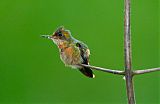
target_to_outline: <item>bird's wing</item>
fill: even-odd
[[[89,58],[90,52],[87,46],[84,44],[80,42],[77,42],[76,45],[79,49],[81,54],[81,56],[83,60],[82,64],[84,64],[88,65],[89,63]],[[83,67],[79,69],[81,73],[82,73],[86,76],[90,78],[94,78],[95,76],[91,69],[89,68]]]
[[[87,64],[88,66],[89,62],[89,59],[90,51],[86,45],[80,42],[77,42],[76,45],[79,49],[81,54],[82,60],[83,58],[83,63],[81,64]]]

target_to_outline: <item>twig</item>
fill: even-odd
[[[110,73],[120,75],[125,75],[125,72],[124,71],[116,70],[108,69],[94,66],[84,64],[80,64],[80,66],[81,66],[93,69],[101,71]]]
[[[124,75],[125,75],[125,72],[120,70],[107,69],[105,68],[95,66],[83,64],[78,64],[81,66],[93,69],[105,72],[113,74]],[[156,71],[160,71],[160,68],[152,68],[152,69],[138,70],[133,71],[132,74],[132,75],[136,75],[148,73],[155,72]]]
[[[125,14],[124,19],[124,48],[125,64],[125,72],[126,76],[125,74],[126,80],[127,95],[128,99],[128,104],[135,104],[135,100],[134,91],[132,79],[133,75],[131,67],[131,41],[130,36],[131,38],[130,25],[130,5],[131,1],[129,0],[125,0],[125,6],[124,10]]]
[[[133,73],[134,75],[138,75],[142,74],[149,73],[157,71],[160,71],[160,68],[153,68],[151,69],[139,70],[135,70]]]

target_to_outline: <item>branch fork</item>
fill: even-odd
[[[105,72],[118,75],[122,75],[125,76],[125,71],[121,71],[124,69],[120,70],[118,70],[108,69],[100,67],[89,65],[83,64],[79,64],[79,66],[81,66],[89,68],[96,70]],[[160,71],[160,67],[156,68],[154,68],[142,70],[136,70],[132,71],[132,75],[135,76],[133,75],[138,75],[148,73],[159,71]]]

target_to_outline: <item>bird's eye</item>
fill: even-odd
[[[62,35],[63,34],[59,32],[58,35],[59,36],[61,37]]]

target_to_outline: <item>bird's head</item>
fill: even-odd
[[[64,28],[64,26],[61,26],[58,28],[57,29],[55,32],[54,31],[52,35],[43,35],[41,36],[52,40],[57,44],[62,43],[60,42],[65,42],[70,41],[72,37],[70,31]]]
[[[69,30],[65,29],[64,26],[60,26],[53,34],[51,37],[52,39],[57,40],[67,41],[68,40],[71,38],[71,34]]]

